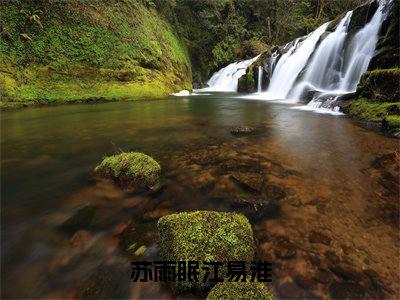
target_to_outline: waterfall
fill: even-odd
[[[356,33],[349,46],[349,54],[344,67],[344,75],[341,79],[339,88],[344,91],[353,92],[355,91],[360,80],[362,74],[367,71],[370,62],[374,54],[376,46],[378,41],[379,33],[382,23],[386,17],[386,13],[384,13],[384,2],[381,2],[379,7],[372,18],[369,23],[364,26],[360,31]]]
[[[378,8],[368,23],[350,38],[347,33],[353,12],[348,12],[340,21],[334,31],[321,38],[329,23],[323,25],[308,36],[300,45],[295,41],[290,50],[280,57],[271,76],[270,84],[264,99],[292,99],[296,101],[303,99],[308,92],[312,92],[314,95],[307,109],[322,110],[334,109],[336,113],[338,108],[334,106],[339,95],[355,92],[362,75],[367,70],[376,48],[382,23],[386,17],[385,5],[391,1],[380,1]],[[270,64],[275,64],[277,57],[271,57]],[[317,45],[319,38],[321,42]]]
[[[262,66],[259,66],[258,69],[258,79],[257,88],[257,92],[260,93],[262,92],[262,82],[263,70]]]
[[[338,24],[335,31],[329,34],[320,44],[307,67],[303,80],[296,85],[294,87],[290,93],[290,98],[297,99],[301,99],[306,90],[332,90],[337,89],[340,82],[340,78],[343,66],[344,44],[347,34],[347,30],[352,14],[352,10],[346,14],[346,15]]]
[[[305,66],[317,43],[320,37],[325,31],[329,23],[326,23],[313,32],[303,40],[297,39],[290,48],[278,61],[274,69],[266,95],[266,99],[286,99],[296,79]]]
[[[239,78],[245,74],[247,69],[260,55],[254,57],[254,58],[239,62],[232,63],[216,72],[212,76],[207,83],[208,87],[195,91],[211,91],[232,92],[236,92],[238,87],[238,82]]]

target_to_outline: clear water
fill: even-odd
[[[2,297],[76,298],[83,283],[103,266],[117,274],[110,282],[98,281],[97,286],[114,297],[151,298],[174,298],[169,289],[156,283],[130,284],[129,262],[133,259],[152,260],[159,259],[156,226],[157,217],[173,212],[206,209],[237,211],[230,201],[237,193],[229,178],[225,165],[250,164],[249,173],[259,176],[259,166],[267,183],[284,189],[285,197],[280,200],[281,213],[273,218],[266,216],[251,221],[258,243],[258,258],[275,262],[274,279],[270,288],[280,296],[328,295],[332,284],[341,280],[334,277],[322,285],[311,280],[328,261],[324,254],[329,249],[352,263],[354,269],[374,269],[380,276],[379,283],[393,292],[399,289],[398,246],[398,193],[395,182],[388,179],[398,176],[398,169],[383,163],[384,168],[373,167],[374,160],[393,155],[398,148],[397,141],[360,127],[344,116],[329,116],[288,109],[290,105],[251,100],[238,99],[235,94],[211,94],[150,101],[36,108],[1,113],[2,287]],[[136,196],[123,193],[111,183],[90,181],[92,170],[104,155],[115,153],[118,149],[143,151],[155,157],[162,165],[165,178],[165,190],[154,196]],[[99,214],[83,248],[72,248],[71,241],[72,233],[61,232],[58,227],[81,206],[88,203],[98,206]],[[283,235],[299,246],[295,259],[279,259],[274,254]],[[138,257],[127,251],[126,240],[120,236],[124,227],[131,229],[129,242],[136,242],[147,247],[145,255]],[[309,243],[308,236],[314,230],[327,232],[333,241],[331,247]],[[257,134],[246,137],[233,137],[229,129],[240,125],[255,126]],[[312,281],[310,287],[285,288],[286,280],[297,280],[301,274]],[[321,263],[312,266],[310,255],[317,255]]]

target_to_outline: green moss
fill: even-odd
[[[211,261],[226,262],[230,260],[252,261],[255,248],[252,229],[250,224],[246,217],[240,214],[232,213],[224,213],[212,211],[197,211],[195,212],[184,212],[163,217],[159,220],[157,225],[160,237],[160,252],[162,260],[181,261]],[[203,283],[179,282],[175,285],[179,290],[198,289],[203,289],[207,286]],[[201,281],[201,275],[199,279]]]
[[[380,121],[384,118],[390,113],[390,109],[397,105],[400,105],[400,102],[391,103],[389,102],[381,102],[371,101],[365,98],[359,98],[351,103],[349,107],[345,111],[351,115],[369,121]]]
[[[395,102],[400,96],[400,88],[399,84],[400,80],[400,68],[394,68],[390,69],[379,69],[367,72],[361,77],[360,83],[357,90],[357,94],[362,97],[377,101],[386,102]]]
[[[257,87],[256,86],[255,80],[254,77],[255,67],[254,63],[251,67],[247,68],[245,75],[239,78],[238,85],[238,90],[239,92],[243,92],[250,93],[255,91]]]
[[[95,172],[107,177],[110,177],[117,180],[121,183],[150,186],[149,187],[156,185],[160,179],[161,167],[155,160],[146,154],[135,152],[128,152],[116,155],[105,157],[101,163],[95,168]]]
[[[143,2],[134,0],[118,1],[101,1],[93,0],[71,1],[15,1],[5,1],[0,12],[0,77],[0,93],[1,107],[19,106],[11,103],[21,101],[24,105],[56,103],[85,102],[100,99],[104,101],[117,100],[133,100],[147,98],[158,98],[183,89],[191,89],[191,70],[188,52],[184,44],[171,27],[151,6],[146,6]],[[31,15],[36,15],[41,24],[32,21]]]
[[[220,282],[212,289],[207,297],[207,300],[217,300],[221,299],[232,300],[255,300],[259,299],[268,300],[273,300],[274,296],[270,293],[263,283],[257,282]]]
[[[398,115],[392,115],[385,117],[385,121],[388,127],[391,128],[400,128],[400,116]]]

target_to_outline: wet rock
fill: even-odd
[[[278,217],[280,214],[280,204],[275,201],[271,201],[265,200],[267,201],[247,200],[242,198],[238,198],[231,203],[231,207],[238,210],[252,221],[257,221],[259,220]]]
[[[96,230],[101,229],[105,229],[113,225],[117,222],[120,221],[121,216],[121,212],[118,210],[112,207],[98,207],[92,221],[92,227],[96,229]]]
[[[254,133],[255,130],[256,129],[250,126],[237,126],[239,127],[232,128],[230,132],[234,135],[238,136],[239,135],[247,135],[253,133]]]
[[[366,293],[364,287],[359,284],[351,282],[333,282],[330,286],[329,288],[330,294],[333,299],[364,299],[365,293]]]
[[[313,230],[313,232],[312,230],[309,237],[309,241],[312,243],[318,243],[323,244],[328,246],[332,243],[331,242],[332,239],[328,236],[321,232]]]
[[[262,175],[255,173],[241,173],[235,172],[234,174],[229,177],[229,179],[233,182],[240,188],[246,192],[257,195],[261,194],[261,191],[263,187],[264,182],[264,178]]]
[[[351,265],[342,263],[335,266],[330,267],[330,269],[335,275],[349,281],[351,280],[354,281],[358,281],[362,279],[364,275],[363,274],[363,273],[358,271],[353,267]]]
[[[88,204],[83,206],[76,209],[75,213],[60,226],[60,229],[68,233],[72,233],[77,231],[81,229],[90,229],[92,225],[92,222],[96,212],[97,208],[97,206],[90,204]]]
[[[276,257],[283,259],[287,259],[295,257],[297,251],[295,245],[290,242],[286,237],[279,237],[275,245],[275,250],[274,250]]]

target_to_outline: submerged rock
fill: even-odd
[[[116,298],[126,298],[129,293],[129,273],[122,269],[122,270],[116,266],[109,266],[103,265],[96,269],[93,274],[79,284],[76,295],[78,299],[87,299]]]
[[[77,208],[75,213],[60,226],[61,230],[66,232],[71,233],[75,232],[81,229],[88,229],[92,226],[92,222],[94,217],[97,210],[97,206],[90,204],[88,204],[81,207]]]
[[[255,245],[252,228],[247,218],[240,214],[234,213],[226,213],[211,211],[198,211],[194,212],[184,212],[170,215],[163,217],[159,220],[157,225],[160,238],[160,255],[163,260],[174,261],[211,261],[224,262],[236,260],[250,262],[253,258]],[[204,289],[210,287],[210,283],[202,283],[205,272],[200,263],[199,274],[199,282],[175,282],[173,287],[181,291],[195,289],[204,291]],[[224,272],[221,269],[220,276],[223,276]]]
[[[137,152],[127,152],[116,155],[105,157],[101,163],[95,168],[95,173],[101,176],[113,179],[123,189],[133,192],[140,192],[148,190],[155,190],[160,186],[161,176],[161,167],[153,158],[145,154]]]
[[[244,135],[253,133],[255,130],[256,129],[250,126],[240,126],[233,128],[230,132],[234,135]]]
[[[257,282],[221,282],[216,285],[210,292],[207,297],[207,300],[232,299],[254,300],[258,299],[269,300],[273,300],[274,298],[273,294],[269,291],[263,283]]]

